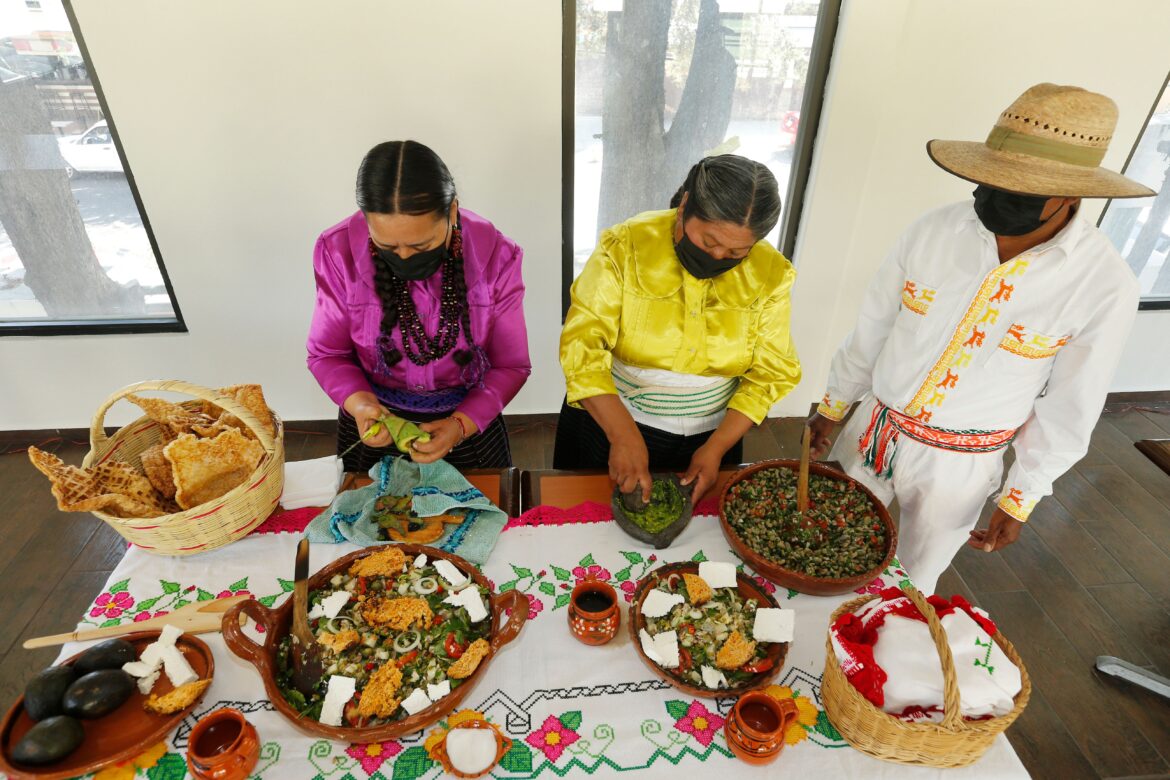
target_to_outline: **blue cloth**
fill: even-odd
[[[431,545],[481,565],[486,562],[507,521],[507,515],[489,501],[483,493],[468,482],[453,466],[442,460],[429,464],[417,464],[407,458],[385,457],[368,471],[373,481],[369,486],[340,493],[328,508],[314,519],[305,530],[311,543],[333,544],[346,541],[365,546],[390,543],[378,538],[380,529],[372,517],[375,501],[383,495],[412,496],[412,509],[420,518],[448,514],[466,516],[462,524],[445,526],[444,536]]]

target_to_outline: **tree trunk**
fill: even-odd
[[[25,269],[24,281],[51,319],[67,319],[114,315],[141,316],[145,311],[144,297],[137,282],[124,287],[110,278],[102,269],[88,237],[70,187],[49,118],[31,80],[25,79],[0,85],[0,226],[6,231]]]

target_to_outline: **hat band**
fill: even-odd
[[[992,129],[985,143],[990,149],[1016,153],[1084,167],[1098,167],[1105,155],[1107,149],[1080,146],[1046,138],[1020,133],[998,125]]]

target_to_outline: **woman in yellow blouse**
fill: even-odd
[[[762,238],[776,225],[781,207],[776,179],[765,166],[734,154],[703,159],[691,169],[668,210],[647,212],[602,232],[595,251],[571,289],[571,302],[560,341],[560,358],[567,382],[567,397],[559,418],[554,457],[555,469],[609,468],[610,475],[625,493],[640,486],[645,499],[649,497],[652,470],[684,471],[684,485],[693,482],[696,502],[715,481],[721,463],[742,460],[742,438],[800,379],[800,365],[789,334],[790,290],[796,274],[786,258]]]

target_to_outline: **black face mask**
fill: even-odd
[[[681,240],[674,244],[676,254],[680,262],[688,273],[699,279],[710,279],[733,269],[742,262],[743,258],[732,261],[725,260],[721,262],[694,244],[683,229]]]
[[[1060,208],[1044,220],[1040,216],[1049,198],[1044,196],[1032,196],[1015,194],[980,185],[973,191],[975,201],[974,206],[977,215],[984,227],[994,234],[1002,236],[1020,236],[1033,232],[1045,224],[1060,212]]]
[[[410,280],[420,280],[428,278],[435,274],[449,257],[449,252],[447,244],[447,236],[451,227],[448,219],[448,229],[445,233],[443,243],[433,249],[417,252],[405,260],[392,250],[374,247],[375,251],[381,260],[387,264],[393,273],[401,279]]]

